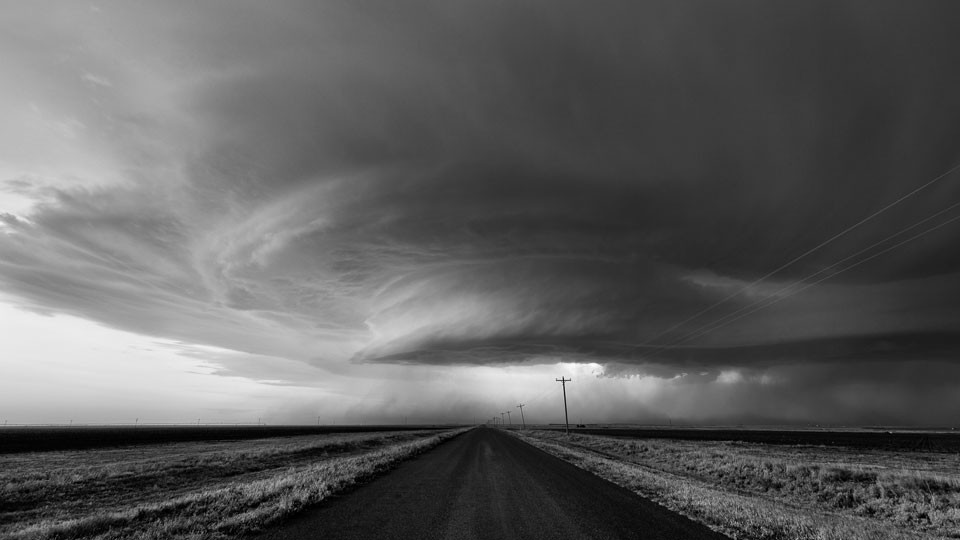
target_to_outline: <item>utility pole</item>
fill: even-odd
[[[501,417],[501,422],[500,422],[502,426],[504,424],[503,415],[506,413],[502,412],[500,413]]]
[[[507,411],[506,413],[508,418],[508,422],[510,426],[512,426],[511,411]]]
[[[566,433],[569,434],[569,423],[568,418],[566,397],[565,390],[565,382],[569,382],[573,379],[567,379],[562,377],[561,379],[554,379],[558,382],[561,382],[563,386],[564,405],[565,415],[565,421]]]
[[[523,411],[524,404],[518,404],[518,408],[520,409],[522,422],[522,429],[525,430],[525,421]]]

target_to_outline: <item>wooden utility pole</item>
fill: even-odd
[[[501,425],[504,425],[503,415],[506,413],[502,412],[500,413],[501,415]]]
[[[507,416],[509,425],[512,426],[511,411],[506,411]]]
[[[566,433],[569,434],[569,425],[567,409],[567,404],[565,390],[565,382],[571,382],[573,379],[567,379],[562,377],[561,379],[554,379],[558,382],[561,382],[563,386],[564,405],[565,415],[565,421]]]
[[[525,421],[523,411],[524,404],[518,404],[518,408],[520,409],[522,422],[522,429],[525,430]]]

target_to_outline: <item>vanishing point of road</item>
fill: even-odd
[[[693,540],[722,539],[726,537],[618,486],[565,462],[496,429],[478,427],[398,466],[395,470],[339,497],[334,497],[259,536],[260,540],[357,539],[417,539],[596,539]]]

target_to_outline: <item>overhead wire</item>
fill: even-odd
[[[526,400],[524,404],[534,403],[543,398],[553,393],[558,393],[555,387],[549,387],[549,388],[535,397],[531,399]]]
[[[937,225],[899,242],[892,245],[868,257],[846,267],[836,272],[808,284],[796,290],[782,296],[776,297],[766,304],[758,307],[722,323],[707,329],[693,336],[689,336],[682,341],[671,345],[671,348],[690,340],[728,325],[734,322],[788,298],[795,295],[835,276],[859,266],[907,243],[922,237],[956,221],[960,220],[960,215],[957,215]]]
[[[792,293],[787,292],[794,288],[801,285],[805,282],[827,272],[896,238],[960,206],[960,201],[947,207],[883,239],[807,276],[777,290],[720,318],[703,325],[678,340],[671,342],[668,346],[680,345],[713,330],[714,326],[756,306],[767,302],[774,298],[779,298],[786,293],[785,297],[789,297],[809,287],[804,287]],[[957,216],[947,221],[905,241],[903,243],[924,235],[960,218]],[[862,263],[859,262],[832,274],[813,283],[819,283]],[[899,243],[875,255],[880,255],[903,244]],[[871,256],[863,261],[875,258]],[[740,316],[733,320],[740,320]],[[749,311],[753,313],[758,310]]]
[[[960,162],[931,180],[903,195],[897,199],[872,213],[820,243],[736,291],[668,328],[642,343],[637,347],[658,347],[652,342],[686,324],[713,310],[766,280],[774,275],[787,268],[865,224],[880,215],[918,193],[924,190],[960,169]]]

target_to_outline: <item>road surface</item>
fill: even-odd
[[[631,492],[575,467],[494,428],[476,428],[400,465],[397,469],[342,496],[333,498],[260,536],[261,540],[351,539],[583,539],[635,538],[649,540],[690,540],[727,538],[693,521],[665,509]]]

